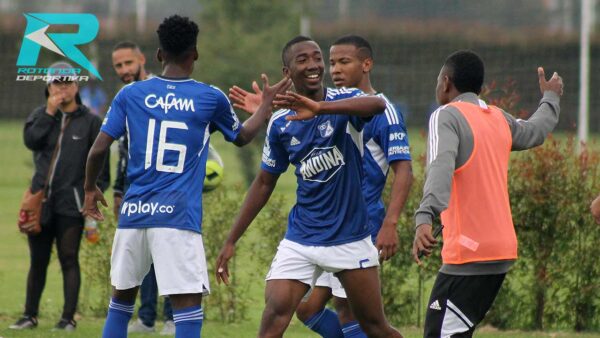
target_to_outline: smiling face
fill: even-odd
[[[332,80],[336,87],[360,87],[363,77],[369,72],[372,63],[370,58],[363,58],[360,54],[360,50],[353,45],[349,44],[343,44],[339,45],[333,45],[330,49],[330,72]]]
[[[290,77],[297,92],[304,95],[311,96],[316,93],[322,92],[323,87],[324,63],[321,50],[317,43],[313,41],[302,41],[291,46],[289,50],[286,54],[287,65],[283,67],[284,73]]]

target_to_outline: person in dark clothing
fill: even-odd
[[[30,252],[30,267],[27,278],[25,310],[22,318],[9,327],[14,329],[36,328],[40,299],[45,285],[47,269],[50,260],[52,245],[55,240],[63,277],[64,301],[62,316],[55,329],[74,330],[76,326],[74,319],[80,287],[80,270],[78,256],[84,221],[81,212],[84,194],[83,187],[87,155],[98,133],[102,123],[99,117],[93,115],[87,107],[81,104],[78,84],[65,77],[52,77],[45,90],[47,100],[46,104],[35,109],[27,119],[24,129],[24,143],[33,153],[35,171],[30,189],[35,192],[45,188],[46,205],[42,214],[42,231],[35,235],[27,235]],[[102,190],[107,188],[110,180],[107,160],[99,184]],[[71,65],[60,61],[49,68],[72,69]]]

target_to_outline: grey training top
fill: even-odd
[[[471,155],[474,143],[472,131],[465,117],[453,106],[444,105],[439,108],[431,115],[429,123],[427,167],[427,175],[422,199],[419,207],[415,214],[416,226],[423,224],[432,224],[432,220],[448,207],[454,171],[465,163]],[[560,110],[559,104],[560,98],[554,91],[545,91],[537,110],[528,120],[517,119],[506,112],[502,111],[508,123],[512,136],[512,150],[516,151],[529,149],[542,144],[548,133],[552,131],[557,124]],[[477,275],[506,273],[514,261],[506,261],[480,262],[461,264],[443,264],[439,272],[454,275]],[[478,98],[475,93],[463,93],[455,98],[453,102],[467,102],[486,107],[486,103]]]

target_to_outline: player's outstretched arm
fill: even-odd
[[[262,102],[262,91],[256,81],[252,81],[252,88],[254,93],[249,92],[237,86],[234,86],[229,89],[229,98],[232,102],[234,107],[243,110],[249,114],[253,114],[257,111],[259,107]]]
[[[257,175],[250,187],[247,193],[240,211],[218,256],[216,265],[216,279],[219,284],[222,280],[225,284],[229,283],[228,261],[233,257],[235,250],[235,245],[239,239],[244,233],[248,227],[269,199],[276,185],[279,175],[270,173],[262,169]]]
[[[237,146],[242,146],[249,143],[257,134],[260,129],[264,124],[264,121],[268,118],[272,110],[272,105],[276,94],[284,92],[291,87],[292,83],[290,79],[286,77],[273,86],[269,86],[267,75],[262,74],[263,85],[261,103],[255,114],[254,114],[244,122],[243,127],[234,142]]]
[[[397,231],[397,224],[400,214],[403,209],[411,188],[413,178],[411,161],[406,160],[402,161],[394,161],[390,163],[390,167],[394,173],[394,177],[392,182],[389,205],[386,209],[386,214],[376,239],[376,246],[380,254],[380,260],[387,260],[393,257],[396,253],[398,248],[399,242]]]
[[[560,110],[559,102],[563,92],[563,82],[561,77],[555,71],[550,80],[546,81],[544,69],[541,67],[538,68],[538,77],[540,89],[543,95],[538,108],[527,121],[516,119],[510,115],[505,113],[505,116],[511,129],[512,137],[512,150],[525,150],[542,144],[547,136],[554,128],[558,122]]]
[[[332,101],[322,101],[318,102],[310,99],[297,93],[288,91],[284,94],[278,94],[274,102],[276,107],[290,109],[296,111],[296,115],[290,115],[285,118],[288,120],[305,120],[310,119],[320,114],[344,114],[362,117],[369,117],[383,112],[386,107],[385,100],[376,96],[362,96]]]
[[[97,185],[98,178],[104,166],[104,161],[109,151],[109,148],[114,139],[107,134],[101,131],[98,135],[88,155],[86,166],[86,174],[84,188],[85,193],[84,204],[82,212],[84,216],[89,216],[97,220],[102,221],[104,218],[101,212],[98,208],[97,203],[100,202],[106,207],[108,206],[100,189]]]

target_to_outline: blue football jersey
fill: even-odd
[[[305,245],[318,246],[327,246],[343,244],[363,239],[370,234],[367,217],[366,205],[361,189],[363,171],[362,164],[362,129],[365,122],[361,118],[345,115],[319,115],[312,119],[304,121],[287,121],[285,117],[296,113],[290,110],[280,110],[273,114],[269,123],[263,151],[261,169],[276,174],[285,172],[290,163],[295,166],[295,173],[297,180],[296,203],[289,213],[286,239]],[[330,101],[364,95],[360,90],[347,88],[333,89],[327,88],[325,101]]]
[[[222,132],[228,141],[235,140],[240,131],[241,125],[226,96],[218,88],[191,79],[177,80],[156,77],[144,81],[136,82],[126,86],[116,95],[105,118],[101,131],[116,139],[127,132],[129,141],[129,160],[127,168],[127,177],[131,185],[125,195],[120,211],[118,228],[127,228],[168,227],[201,232],[202,208],[202,192],[210,133],[209,126]]]
[[[386,109],[384,113],[373,117],[365,126],[363,132],[365,151],[363,164],[365,175],[363,182],[363,193],[367,203],[369,222],[372,227],[371,235],[375,241],[385,216],[385,207],[381,197],[385,185],[390,163],[394,161],[411,160],[408,137],[404,121],[401,113],[396,111],[394,107],[384,95],[380,93],[376,96],[383,98],[386,102]]]

